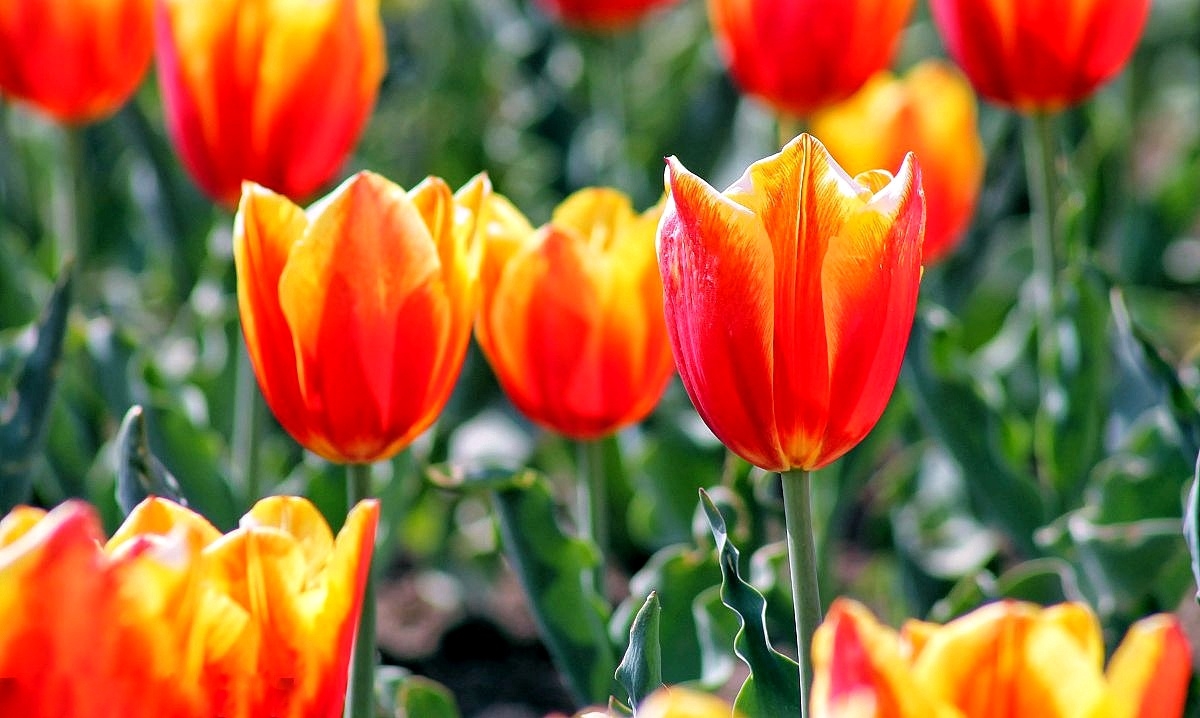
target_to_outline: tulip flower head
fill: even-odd
[[[961,66],[982,97],[1022,112],[1056,111],[1084,100],[1123,68],[1138,42],[1150,9],[1150,0],[1078,0],[1070,2],[1013,2],[1009,0],[930,0],[933,16],[950,55]]]
[[[909,155],[895,177],[881,169],[850,177],[815,138],[802,134],[776,155],[754,164],[722,194],[691,173],[675,158],[668,159],[667,182],[670,194],[659,231],[658,252],[668,330],[681,379],[698,412],[720,441],[746,460],[769,471],[812,470],[827,465],[858,443],[878,421],[895,385],[914,316],[921,270],[921,246],[925,207],[917,162]]]
[[[927,207],[923,254],[926,265],[946,256],[959,243],[969,223],[984,179],[985,157],[977,123],[976,99],[968,82],[951,64],[929,59],[913,67],[900,79],[886,72],[878,74],[851,98],[816,113],[811,120],[811,129],[851,174],[879,167],[898,168],[908,150],[920,157]]]
[[[478,175],[455,196],[443,180],[431,177],[408,193],[379,175],[360,172],[305,212],[285,197],[248,182],[235,220],[234,249],[241,320],[249,353],[267,403],[285,429],[305,447],[330,460],[343,463],[367,463],[392,457],[431,425],[444,406],[461,368],[478,304],[479,230],[490,192],[487,178]]]
[[[673,4],[679,0],[538,0],[540,6],[551,15],[567,25],[587,30],[610,31],[623,29],[636,23],[651,11]]]
[[[708,0],[709,16],[719,48],[734,80],[745,92],[769,104],[775,111],[803,117],[822,107],[845,98],[857,91],[872,75],[889,67],[900,35],[912,11],[912,0]]]
[[[636,215],[627,196],[608,188],[589,188],[573,194],[556,209],[550,223],[535,231],[524,217],[505,200],[495,196],[483,269],[483,305],[477,324],[477,337],[507,395],[522,413],[540,425],[578,440],[601,437],[642,419],[655,407],[674,369],[662,311],[662,287],[655,261],[655,232],[662,210],[661,205]]]
[[[1086,606],[1068,603],[1044,609],[1012,600],[989,604],[943,626],[912,621],[899,633],[879,624],[865,607],[846,599],[837,600],[814,638],[813,718],[869,716],[880,718],[1000,718],[1010,716],[1043,716],[1047,718],[1180,718],[1191,673],[1191,662],[1185,638],[1176,619],[1163,614],[1135,623],[1104,672],[1104,648],[1098,620]]]
[[[153,0],[6,0],[0,4],[0,92],[29,103],[56,120],[67,123],[84,123],[100,119],[116,111],[138,87],[149,66],[154,44]]]
[[[258,503],[234,531],[224,536],[203,518],[178,504],[151,497],[138,506],[105,545],[95,510],[80,502],[68,502],[50,512],[20,507],[0,521],[0,607],[6,618],[0,625],[0,715],[27,718],[86,716],[93,718],[208,718],[212,716],[274,716],[280,718],[340,718],[353,637],[357,622],[378,519],[378,503],[370,500],[353,508],[336,540],[318,512],[306,499],[273,496]]]
[[[358,139],[374,105],[385,64],[382,24],[376,0],[158,0],[157,64],[168,130],[186,168],[202,189],[214,199],[230,207],[237,204],[243,180],[250,180],[294,199],[306,199],[331,180]]]

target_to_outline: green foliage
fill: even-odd
[[[629,634],[628,647],[614,676],[624,689],[636,716],[637,706],[652,692],[663,685],[662,676],[662,662],[660,638],[661,608],[657,594],[651,591],[642,607],[635,616]]]

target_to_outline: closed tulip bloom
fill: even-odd
[[[742,714],[735,712],[731,705],[717,697],[682,686],[662,687],[648,696],[638,705],[637,716],[644,718],[736,718]]]
[[[0,92],[26,102],[60,122],[83,123],[102,118],[116,111],[138,87],[148,68],[154,45],[153,0],[5,0],[0,6]]]
[[[900,634],[878,623],[865,607],[839,598],[814,639],[814,718],[873,716],[877,718],[1004,718],[1011,716],[1041,716],[1053,718],[1178,718],[1182,713],[1192,663],[1176,619],[1161,614],[1135,624],[1104,673],[1104,648],[1098,620],[1086,606],[1071,603],[1045,608],[1011,600],[989,604],[943,626],[911,621]]]
[[[709,16],[719,48],[734,80],[742,90],[784,113],[804,117],[823,106],[844,99],[859,89],[870,77],[890,65],[900,33],[911,14],[914,0],[708,0]]]
[[[352,509],[336,539],[314,505],[298,497],[270,497],[256,504],[233,532],[222,536],[189,510],[160,499],[147,499],[130,517],[108,545],[110,551],[121,552],[129,542],[176,539],[198,552],[176,551],[190,556],[191,574],[186,582],[158,581],[158,597],[169,597],[179,621],[190,628],[184,642],[192,682],[203,690],[209,715],[272,716],[279,718],[336,718],[342,715],[351,647],[360,612],[378,517],[378,502],[365,501]]]
[[[908,156],[895,177],[881,169],[850,177],[815,138],[802,134],[776,155],[753,164],[740,179],[720,194],[672,157],[667,168],[668,202],[659,231],[658,249],[667,324],[680,376],[698,412],[720,441],[747,461],[769,471],[814,470],[835,460],[859,442],[877,422],[894,388],[913,320],[921,271],[921,241],[925,202],[916,161]]]
[[[1084,100],[1123,68],[1137,45],[1149,11],[1150,0],[1077,0],[1057,2],[1038,0],[930,0],[933,16],[951,57],[962,67],[981,96],[1023,112],[1055,111]]]
[[[927,207],[923,254],[927,265],[944,257],[958,245],[971,219],[984,176],[985,156],[978,129],[976,99],[968,82],[954,67],[938,60],[920,62],[899,79],[887,72],[874,76],[854,97],[816,113],[811,120],[811,129],[848,172],[855,173],[879,167],[898,168],[908,150],[920,157]]]
[[[382,25],[376,0],[158,0],[157,62],[168,130],[188,172],[208,195],[229,207],[237,204],[243,180],[250,180],[294,199],[308,198],[333,178],[354,146],[372,110],[385,66]]]
[[[678,0],[539,0],[539,4],[550,14],[567,25],[592,30],[617,30],[633,25],[650,11],[673,4]]]
[[[662,313],[662,287],[655,260],[655,231],[663,208],[659,205],[638,215],[625,195],[613,189],[591,188],[573,194],[556,209],[550,223],[535,231],[506,201],[497,198],[485,253],[482,309],[477,324],[477,337],[507,395],[523,414],[544,427],[576,439],[598,438],[644,418],[657,403],[674,368]]]
[[[431,425],[443,408],[462,366],[478,301],[479,241],[476,236],[491,187],[484,176],[476,177],[455,196],[442,179],[429,178],[408,193],[379,175],[360,172],[305,212],[286,198],[256,184],[247,184],[235,221],[234,255],[238,278],[238,300],[247,347],[266,401],[284,428],[302,445],[333,462],[367,463],[392,457]]]

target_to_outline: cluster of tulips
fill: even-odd
[[[571,195],[537,228],[480,173],[457,191],[435,176],[407,191],[377,173],[359,172],[304,210],[299,204],[333,179],[369,117],[386,64],[377,0],[8,0],[0,10],[0,90],[67,124],[96,121],[120,107],[156,56],[166,126],[187,171],[213,200],[235,211],[233,242],[242,333],[264,398],[282,427],[304,447],[331,462],[360,466],[394,457],[431,426],[445,407],[473,333],[510,401],[534,423],[575,440],[602,438],[647,417],[676,372],[704,423],[733,453],[782,477],[800,653],[801,711],[812,716],[1094,716],[1162,718],[1181,716],[1192,665],[1179,623],[1163,614],[1136,624],[1107,666],[1097,618],[1083,605],[992,604],[942,627],[913,621],[897,634],[856,603],[840,598],[822,624],[812,560],[807,473],[836,461],[870,433],[888,403],[906,351],[924,265],[951,254],[970,220],[985,168],[971,87],[992,101],[1038,118],[1081,101],[1121,69],[1136,45],[1149,0],[1078,1],[931,0],[932,14],[959,69],[940,61],[923,61],[899,79],[885,72],[914,1],[709,0],[713,29],[734,80],[748,93],[809,128],[721,192],[669,157],[663,201],[640,213],[618,188],[591,187]],[[370,500],[353,509],[336,540],[314,506],[299,498],[264,499],[226,536],[182,505],[149,498],[107,542],[87,505],[16,509],[0,526],[0,706],[4,716],[333,716],[341,713],[354,632],[366,590],[378,506]],[[672,1],[543,0],[545,8],[572,25],[613,32]],[[729,704],[682,689],[657,693],[638,706],[638,715],[667,718],[730,715]]]

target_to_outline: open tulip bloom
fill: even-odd
[[[20,506],[0,522],[0,652],[0,715],[25,718],[160,718],[263,717],[292,718],[341,718],[353,639],[374,542],[379,504],[369,500],[352,509],[336,539],[316,508],[302,497],[268,497],[254,506],[236,530],[224,535],[199,515],[171,501],[152,498],[137,506],[111,540],[103,545],[99,520],[91,506],[71,501],[49,512]]]
[[[811,675],[807,648],[820,616],[807,472],[829,464],[862,440],[879,419],[895,385],[913,321],[920,278],[925,205],[917,162],[909,154],[895,176],[877,169],[852,177],[841,169],[817,139],[805,134],[792,141],[778,154],[753,164],[739,180],[721,194],[670,157],[666,177],[670,196],[659,228],[658,250],[667,324],[681,380],[702,418],[725,445],[754,465],[783,474],[783,488],[803,687]]]

